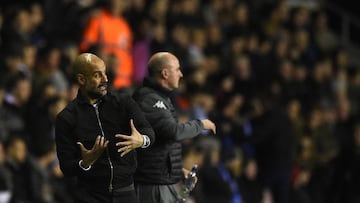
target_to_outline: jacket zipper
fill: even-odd
[[[106,150],[108,161],[108,162],[110,166],[110,180],[108,189],[110,193],[111,191],[112,193],[113,187],[113,178],[114,174],[113,167],[112,159],[111,161],[109,150],[107,146]],[[101,121],[100,120],[98,107],[98,103],[94,104],[94,106],[95,110],[97,118],[97,119],[101,132],[102,135],[105,139],[105,135],[103,130]]]

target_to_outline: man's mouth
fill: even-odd
[[[100,86],[99,84],[99,89],[102,90],[106,90],[107,88],[107,84],[101,84]]]

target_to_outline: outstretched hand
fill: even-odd
[[[201,120],[201,121],[203,125],[205,130],[211,130],[213,134],[216,134],[216,126],[211,120],[207,119],[205,119]]]
[[[141,147],[143,144],[144,140],[143,136],[139,133],[135,126],[134,127],[133,119],[131,119],[130,122],[131,131],[131,135],[116,134],[115,136],[124,140],[126,141],[124,141],[116,143],[116,146],[120,146],[121,148],[117,151],[121,153],[121,157],[128,153],[132,150]]]
[[[96,140],[92,148],[92,149],[89,150],[85,148],[83,144],[81,142],[77,142],[80,148],[82,157],[82,163],[81,165],[86,168],[93,164],[100,156],[105,149],[108,145],[109,141],[105,140],[106,139],[102,136],[97,136]]]

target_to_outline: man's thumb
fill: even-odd
[[[137,130],[134,125],[133,120],[134,119],[130,119],[130,125],[132,132],[134,131],[138,131]]]
[[[86,149],[82,143],[81,142],[77,142],[77,143],[79,146],[81,150],[82,151],[86,151]]]

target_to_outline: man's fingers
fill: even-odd
[[[210,125],[209,126],[211,131],[215,134],[216,134],[216,126],[213,122],[209,121],[210,123],[209,122]]]
[[[100,143],[101,136],[97,136],[97,137],[93,146],[93,150],[97,149]]]
[[[214,125],[212,129],[213,133],[216,134],[216,126]]]
[[[132,133],[131,132],[132,136],[134,133],[139,133],[134,124],[133,119],[130,120],[131,131]]]
[[[77,143],[79,146],[81,151],[87,151],[87,150],[81,142],[77,142]]]
[[[100,140],[100,142],[98,146],[93,150],[98,150],[103,151],[108,145],[109,141],[107,140],[102,136]]]
[[[106,148],[108,145],[109,141],[107,140],[104,144],[104,148]]]
[[[122,152],[120,156],[122,157],[128,153],[133,149],[129,148],[127,149],[123,152]]]
[[[131,140],[132,139],[131,136],[120,134],[118,134],[114,135],[118,138],[120,138],[126,140]]]
[[[202,120],[202,121],[204,128],[204,129],[211,130],[213,134],[216,134],[216,125],[211,121],[207,119],[206,119]]]
[[[133,120],[134,119],[130,119],[130,126],[133,133],[134,129],[136,132],[137,130],[134,125]]]
[[[98,136],[92,149],[92,151],[96,151],[101,150],[101,151],[105,149],[108,145],[109,141],[104,138],[106,137],[102,136]]]
[[[108,146],[109,141],[107,140],[103,137],[101,144],[100,142],[100,147],[105,148]]]
[[[118,152],[123,152],[130,149],[131,151],[131,146],[129,145],[122,147],[119,149],[118,148]]]
[[[129,141],[123,141],[125,142],[120,142],[116,143],[116,146],[123,146],[130,145],[133,143]]]
[[[100,147],[104,145],[105,141],[105,138],[102,136],[101,136],[99,144]]]

